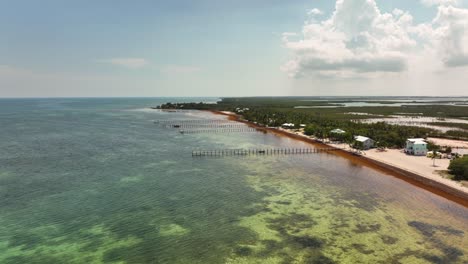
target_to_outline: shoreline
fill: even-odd
[[[214,110],[205,110],[217,115],[227,116],[228,120],[239,122],[256,129],[260,131],[269,132],[277,135],[286,137],[301,141],[317,147],[334,148],[338,150],[328,153],[331,154],[336,155],[356,163],[402,180],[413,185],[426,190],[432,193],[447,199],[468,208],[468,192],[466,192],[460,188],[456,188],[430,178],[424,176],[382,161],[363,156],[357,156],[345,150],[332,145],[321,142],[318,142],[310,138],[287,131],[269,127],[263,127],[241,118],[238,114]]]

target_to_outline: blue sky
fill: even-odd
[[[391,49],[372,49],[365,51],[365,47],[344,51],[343,57],[324,57],[319,54],[335,51],[311,50],[312,45],[319,43],[316,36],[302,36],[301,32],[331,19],[338,6],[334,0],[263,0],[217,1],[213,0],[131,1],[102,0],[98,1],[30,1],[0,1],[0,97],[107,96],[240,96],[271,95],[406,95],[442,95],[438,85],[449,79],[453,88],[448,95],[468,95],[462,85],[467,71],[463,60],[452,70],[447,68],[419,69],[414,73],[408,70],[387,71],[388,66],[382,67],[377,63],[406,63],[414,52]],[[439,5],[448,6],[461,10],[461,17],[455,24],[465,23],[466,1],[437,3],[431,6],[416,0],[376,1],[380,14],[391,13],[397,8],[412,15],[414,28],[424,29],[416,25],[433,21],[440,12]],[[369,9],[365,0],[339,0],[345,2],[341,14],[352,16]],[[400,81],[417,73],[421,76],[430,75],[430,82],[418,82],[411,78],[405,81]],[[464,58],[468,51],[464,49],[464,39],[460,39],[460,52],[455,54]],[[368,54],[393,54],[391,58],[386,55],[377,58],[359,55]],[[322,13],[317,16],[307,14],[315,7]],[[416,38],[420,47],[433,42]],[[356,34],[345,39],[347,44],[358,39]],[[337,43],[319,41],[321,45],[333,47]],[[376,68],[363,75],[362,66]],[[330,30],[324,27],[314,34],[325,34]],[[375,29],[360,28],[359,32],[376,32]],[[285,37],[285,32],[296,33],[296,37]],[[431,50],[432,54],[440,53],[434,44]],[[443,62],[451,61],[449,57],[444,57]],[[438,27],[434,25],[432,31],[436,32]],[[401,87],[393,90],[390,85]],[[352,58],[344,54],[352,52]],[[352,10],[358,6],[365,9]],[[405,26],[404,30],[413,30]]]

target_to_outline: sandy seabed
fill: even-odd
[[[376,149],[367,150],[362,153],[362,157],[356,156],[348,144],[337,144],[318,142],[300,132],[296,132],[280,128],[266,128],[245,120],[242,120],[240,116],[232,112],[224,111],[211,111],[212,113],[226,116],[233,121],[237,121],[266,132],[271,132],[283,136],[285,136],[306,142],[318,147],[334,147],[343,151],[333,152],[343,157],[392,175],[444,197],[458,203],[468,207],[468,188],[455,181],[441,177],[438,171],[447,170],[450,162],[448,159],[438,159],[435,161],[424,156],[415,156],[407,155],[400,150],[396,149],[391,149],[381,152]],[[432,142],[446,146],[468,147],[468,142],[451,140],[430,138]]]

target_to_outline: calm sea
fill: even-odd
[[[192,158],[191,151],[196,149],[292,147],[308,147],[303,143],[263,133],[213,133],[183,134],[154,124],[154,120],[223,118],[200,112],[163,112],[147,108],[168,101],[194,101],[181,98],[129,99],[0,99],[0,263],[468,263],[468,209],[397,179],[330,154],[252,157]],[[217,98],[200,98],[196,101],[215,101]]]

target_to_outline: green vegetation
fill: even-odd
[[[394,104],[405,102],[389,101],[384,99],[376,101],[370,101],[366,99],[358,100],[355,98],[335,100],[319,100],[315,97],[248,97],[244,98],[224,98],[215,105],[212,105],[213,108],[233,111],[237,108],[250,108],[280,111],[292,111],[298,113],[314,114],[319,115],[325,118],[340,119],[350,119],[369,118],[373,116],[380,115],[388,116],[403,113],[412,115],[417,114],[423,116],[445,118],[464,118],[468,117],[468,107],[463,106],[443,105],[436,103],[449,103],[449,101],[434,102],[434,105],[428,105],[424,104],[418,105],[407,105],[399,106]],[[344,107],[326,108],[319,108],[299,109],[293,107],[301,106],[305,106],[309,107],[313,106],[322,107],[338,106],[348,102],[377,103],[386,105],[384,106]],[[352,112],[368,113],[370,116],[360,116],[345,114]]]
[[[444,122],[431,122],[426,124],[430,125],[446,127],[451,127],[455,128],[466,129],[468,130],[468,124],[466,123],[462,123]]]
[[[464,156],[464,157],[452,160],[450,164],[448,169],[450,174],[454,175],[454,180],[468,180],[468,156]]]
[[[213,109],[214,104],[206,104],[202,102],[198,103],[182,103],[184,104],[174,103],[169,102],[165,104],[158,106],[152,108],[157,109],[193,109],[206,110]]]
[[[454,130],[450,130],[445,133],[446,137],[456,139],[463,139],[467,140],[468,138],[468,132],[466,131]]]
[[[308,135],[312,135],[320,138],[337,137],[334,135],[330,135],[330,131],[337,128],[343,129],[347,132],[339,136],[342,141],[349,143],[353,142],[353,136],[357,135],[361,135],[369,137],[373,139],[379,147],[404,147],[407,138],[414,137],[425,137],[435,131],[426,128],[390,125],[382,122],[371,124],[359,123],[348,121],[330,121],[322,120],[313,122],[305,128],[305,133]]]
[[[458,139],[458,138],[463,139],[468,139],[468,124],[466,123],[462,123],[444,122],[432,122],[427,124],[430,125],[446,127],[461,129],[464,129],[462,130],[450,130],[445,133],[446,137]]]
[[[185,109],[218,110],[237,112],[242,115],[244,119],[265,126],[278,127],[285,123],[294,123],[297,127],[301,124],[306,124],[305,133],[318,138],[329,138],[351,143],[354,135],[360,135],[372,138],[378,147],[403,147],[407,138],[414,137],[443,137],[455,139],[468,139],[468,131],[452,130],[445,133],[432,129],[414,126],[392,125],[382,122],[371,124],[363,123],[358,120],[373,118],[386,118],[392,115],[403,114],[442,118],[462,118],[468,116],[468,107],[436,104],[432,105],[414,105],[392,106],[398,102],[381,100],[375,101],[350,99],[330,100],[319,100],[313,97],[250,97],[248,98],[224,98],[216,104],[193,103],[185,104],[165,104],[160,107],[164,109]],[[384,106],[340,107],[343,103],[350,102],[365,102],[380,103]],[[331,135],[330,131],[338,128],[347,131],[342,135]],[[442,123],[449,126],[458,127],[459,123]],[[313,107],[319,108],[294,108],[298,106]],[[237,111],[240,109],[249,109],[246,111]],[[440,122],[435,122],[438,126]]]
[[[432,151],[436,152],[441,150],[441,147],[440,146],[433,143],[429,141],[427,147],[428,151]]]

